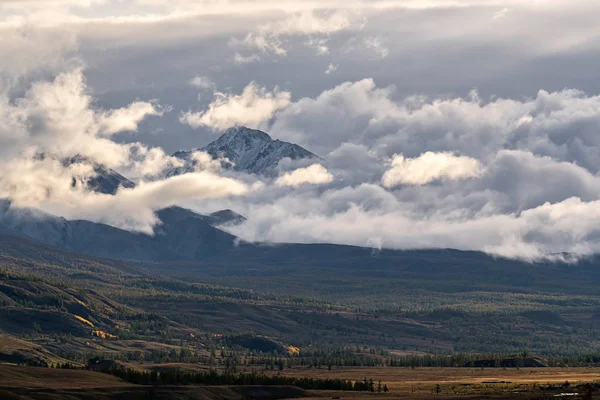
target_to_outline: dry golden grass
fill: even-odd
[[[82,370],[69,370],[35,367],[30,367],[0,364],[0,388],[14,388],[12,387],[27,388],[64,389],[115,387],[131,386],[131,384],[111,375]]]
[[[376,384],[380,380],[390,388],[390,396],[398,395],[402,396],[411,395],[429,396],[435,391],[436,385],[440,385],[443,395],[490,394],[497,394],[530,391],[536,386],[561,383],[568,381],[572,384],[593,382],[600,381],[600,369],[586,368],[540,368],[512,369],[490,368],[485,369],[467,368],[334,368],[330,371],[326,369],[304,368],[296,368],[282,371],[283,375],[289,376],[323,378],[339,378],[351,380],[373,379]]]

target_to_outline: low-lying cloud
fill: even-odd
[[[246,86],[241,94],[215,92],[213,100],[205,111],[197,112],[189,111],[181,115],[180,120],[183,123],[195,128],[203,126],[216,130],[224,130],[239,125],[255,128],[272,118],[277,111],[286,107],[290,103],[291,93],[274,88],[271,92],[252,81]]]
[[[321,164],[313,164],[304,168],[299,168],[291,172],[288,172],[280,176],[275,182],[275,185],[297,187],[304,184],[324,184],[332,182],[334,178]]]
[[[161,148],[149,147],[139,142],[123,144],[112,140],[115,134],[126,131],[136,131],[141,121],[150,116],[159,117],[166,111],[157,102],[137,101],[119,109],[99,109],[94,106],[93,98],[87,93],[83,71],[79,68],[58,75],[50,80],[33,81],[23,95],[12,96],[9,85],[0,95],[0,198],[9,198],[14,207],[40,208],[44,211],[72,219],[85,219],[102,222],[122,228],[151,233],[157,221],[154,212],[185,200],[220,197],[243,194],[248,190],[247,185],[233,178],[220,176],[202,164],[197,171],[179,176],[155,180],[145,179],[160,175],[164,169],[179,166],[181,161],[165,154]],[[118,170],[137,180],[135,188],[122,188],[114,195],[92,192],[86,184],[97,175],[96,165]]]
[[[394,155],[391,164],[391,168],[382,176],[382,183],[386,188],[391,188],[401,184],[416,185],[424,185],[437,180],[457,180],[470,178],[478,176],[481,172],[481,167],[479,161],[470,157],[456,156],[451,153],[445,152],[436,153],[432,152],[426,152],[416,158],[408,159],[401,155]]]

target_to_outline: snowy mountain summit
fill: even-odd
[[[310,158],[318,159],[319,157],[298,145],[273,139],[266,133],[259,130],[250,129],[246,127],[235,127],[229,129],[220,137],[203,148],[187,151],[178,151],[172,155],[182,160],[187,164],[170,172],[169,175],[176,175],[194,170],[195,164],[192,154],[197,151],[206,152],[215,159],[227,158],[232,163],[235,170],[258,174],[267,174],[276,167],[282,159],[287,158],[294,160]]]

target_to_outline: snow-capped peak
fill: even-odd
[[[294,160],[319,157],[298,145],[273,139],[267,133],[260,131],[240,126],[228,129],[223,135],[203,148],[187,151],[177,151],[173,156],[183,160],[187,165],[167,172],[168,176],[193,171],[195,167],[192,154],[197,151],[206,152],[215,159],[227,159],[236,170],[259,174],[266,174],[277,166],[282,159],[287,158]]]

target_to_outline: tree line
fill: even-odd
[[[354,381],[337,378],[291,377],[280,375],[269,375],[262,373],[233,373],[229,371],[218,371],[212,369],[208,371],[191,372],[174,369],[159,372],[155,370],[149,371],[142,371],[129,368],[124,368],[118,365],[114,365],[100,370],[102,372],[116,376],[130,383],[144,385],[210,385],[214,386],[245,385],[286,386],[294,386],[308,390],[328,390],[361,391],[371,392],[388,390],[387,385],[382,385],[380,381],[376,387],[373,379],[358,381]]]

